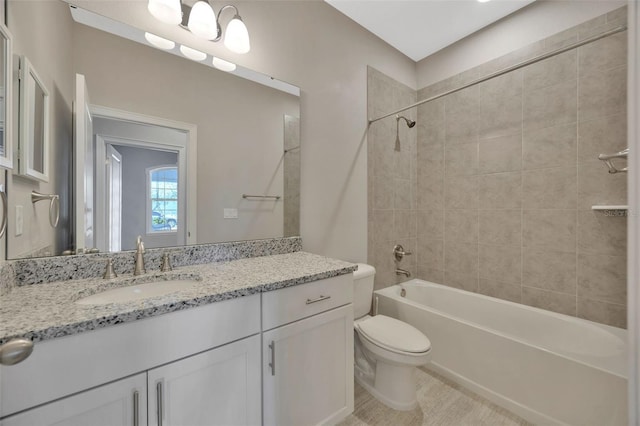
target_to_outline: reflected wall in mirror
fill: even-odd
[[[4,25],[0,23],[0,168],[12,169],[13,165],[12,134],[11,136],[12,120],[12,104],[11,100],[12,94],[12,84],[13,80],[11,77],[13,68],[12,39],[8,30]]]
[[[72,180],[72,107],[82,113],[83,105],[74,105],[76,73],[84,75],[90,100],[87,105],[89,111],[113,110],[155,119],[190,124],[194,130],[193,165],[185,165],[185,199],[192,190],[194,198],[172,209],[169,192],[136,195],[145,202],[142,235],[147,247],[279,237],[299,234],[299,149],[287,151],[290,143],[299,145],[299,133],[285,117],[299,118],[299,100],[297,96],[232,75],[155,48],[74,22],[67,4],[61,1],[34,1],[8,0],[8,29],[15,31],[15,54],[28,56],[50,90],[52,100],[51,123],[50,183],[38,183],[16,176],[10,177],[8,183],[11,195],[7,258],[60,254],[66,250],[87,249],[113,250],[130,248],[136,237],[125,230],[125,222],[134,222],[140,231],[140,216],[129,221],[126,204],[133,197],[124,190],[135,185],[152,192],[144,176],[149,166],[134,166],[138,177],[128,179],[125,165],[128,148],[141,148],[121,142],[155,142],[147,138],[137,139],[100,130],[83,129],[89,144],[80,148],[76,139],[76,155],[85,158],[82,179]],[[50,229],[46,213],[24,199],[33,189],[46,193],[60,193],[61,217],[58,230]],[[105,177],[119,172],[112,167],[107,170],[107,159],[122,156],[122,190],[118,197],[117,182]],[[17,236],[15,208],[24,205],[23,230]],[[242,194],[279,195],[280,199],[244,199]],[[155,241],[160,233],[175,237],[173,241]],[[122,215],[119,220],[113,214],[119,202]],[[83,229],[78,227],[85,215],[90,217]],[[98,152],[97,137],[105,141]],[[172,151],[155,146],[154,151]],[[181,182],[178,168],[178,197]],[[105,184],[98,190],[99,178]],[[74,198],[78,207],[73,215]],[[141,207],[133,207],[139,216]],[[83,232],[79,243],[74,239]]]
[[[50,95],[43,81],[27,57],[22,55],[19,62],[20,66],[19,77],[19,97],[20,111],[19,115],[18,174],[45,182],[49,181],[49,139]]]

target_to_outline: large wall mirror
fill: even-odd
[[[204,62],[192,61],[180,55],[177,46],[167,51],[153,47],[146,39],[142,30],[59,0],[7,0],[8,29],[14,34],[14,57],[27,57],[50,95],[50,120],[45,129],[49,138],[49,182],[37,181],[10,172],[7,176],[9,199],[9,225],[7,235],[7,255],[9,259],[93,251],[114,251],[132,249],[137,235],[142,235],[146,247],[161,247],[299,235],[300,164],[299,89],[239,66],[235,73],[221,71]],[[60,218],[57,228],[50,225],[47,203],[31,203],[31,191],[59,196]]]
[[[10,130],[12,129],[12,104],[11,100],[12,94],[12,71],[13,67],[12,40],[10,33],[3,23],[0,23],[0,168],[12,169],[13,165],[12,135]]]

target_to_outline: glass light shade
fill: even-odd
[[[236,68],[236,64],[232,63],[216,57],[214,57],[212,63],[214,67],[218,69],[223,71],[230,72],[234,71]]]
[[[180,50],[183,55],[189,59],[196,61],[202,61],[207,58],[207,54],[203,52],[197,50],[183,45],[181,45]]]
[[[188,27],[191,32],[198,37],[209,40],[212,40],[216,38],[218,34],[216,20],[214,11],[208,3],[204,1],[199,1],[195,3],[190,12],[188,23]]]
[[[167,24],[176,25],[180,24],[182,20],[182,13],[180,0],[148,0],[148,10],[155,18]]]
[[[250,51],[250,44],[248,31],[245,25],[238,15],[235,15],[233,19],[229,22],[224,35],[224,45],[233,52],[243,54]]]
[[[156,47],[160,49],[167,50],[173,49],[175,46],[175,42],[167,39],[163,38],[151,33],[145,32],[145,39],[151,44]]]

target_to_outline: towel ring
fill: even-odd
[[[0,186],[0,199],[2,203],[2,220],[0,224],[0,238],[1,238],[5,235],[7,227],[7,222],[8,208],[7,197],[6,192],[1,189],[3,189],[1,185]]]
[[[46,200],[50,200],[49,209],[49,221],[51,226],[55,228],[59,222],[60,208],[59,199],[59,195],[55,194],[43,194],[36,191],[32,191],[31,196],[31,200],[33,204],[39,201]]]

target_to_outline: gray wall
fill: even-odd
[[[605,216],[590,209],[594,204],[626,204],[626,174],[610,175],[596,156],[601,152],[616,152],[626,146],[626,34],[621,33],[427,104],[418,108],[416,210],[400,221],[412,230],[400,231],[398,210],[380,219],[373,204],[373,227],[395,229],[389,238],[399,239],[413,231],[417,239],[414,268],[419,278],[621,327],[626,326],[626,218]],[[505,66],[571,41],[587,33],[598,33],[618,24],[627,12],[623,9],[588,22],[531,46],[442,81],[418,91],[418,98],[423,99]],[[407,90],[387,78],[377,90],[374,78],[370,88],[389,97],[403,96]],[[386,273],[395,265],[376,259],[378,268]],[[375,200],[377,183],[374,176],[370,181]],[[384,123],[375,123],[379,130],[385,127]],[[392,140],[387,132],[383,139]]]
[[[177,153],[166,152],[125,146],[113,145],[122,156],[122,179],[123,183],[122,194],[122,250],[135,250],[135,239],[136,235],[142,235],[146,248],[174,246],[178,243],[175,234],[147,237],[146,220],[147,209],[146,186],[146,169],[162,165],[177,164]]]
[[[72,98],[74,85],[71,18],[66,7],[58,2],[41,2],[10,0],[8,4],[8,26],[13,35],[14,67],[18,65],[17,57],[25,54],[42,79],[50,95],[51,118],[49,132],[51,145],[49,166],[52,176],[48,184],[28,179],[9,172],[7,183],[9,194],[9,227],[7,233],[9,251],[7,255],[12,258],[43,254],[69,248],[71,227],[68,208],[70,204],[70,175],[57,173],[60,169],[67,170],[62,164],[69,164],[72,151]],[[35,205],[31,204],[30,195],[32,190],[50,194],[59,194],[61,210],[60,223],[56,230],[49,225],[48,203],[40,202]],[[18,148],[18,81],[14,80],[14,149]],[[23,235],[15,236],[15,205],[23,206],[24,224]],[[14,168],[17,172],[17,165],[14,161]]]

